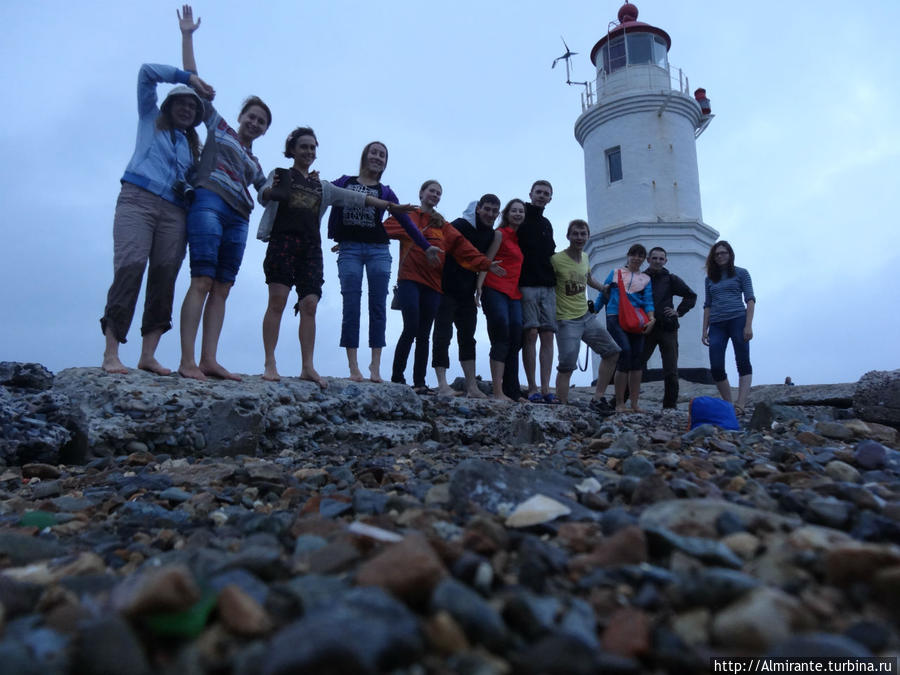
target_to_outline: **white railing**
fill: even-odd
[[[665,68],[651,64],[625,65],[608,74],[604,70],[599,71],[596,81],[596,92],[592,82],[587,82],[581,95],[582,112],[586,111],[605,96],[631,89],[643,87],[649,90],[673,90],[688,96],[692,96],[688,77],[680,68],[674,69],[670,64]]]

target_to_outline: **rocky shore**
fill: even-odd
[[[218,673],[235,675],[305,673],[477,674],[706,673],[712,656],[895,656],[900,650],[900,371],[867,373],[857,384],[755,387],[739,432],[704,426],[688,431],[687,400],[714,388],[684,383],[679,410],[660,412],[661,383],[642,387],[647,413],[599,417],[588,410],[589,392],[574,390],[570,406],[530,405],[416,395],[406,386],[330,379],[327,390],[296,380],[203,383],[136,372],[112,377],[95,368],[72,368],[53,375],[38,364],[1,363],[0,385],[0,673]]]

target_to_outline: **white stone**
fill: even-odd
[[[571,514],[571,509],[559,502],[544,495],[539,494],[533,496],[517,505],[504,523],[510,527],[525,527],[551,521],[561,516]]]

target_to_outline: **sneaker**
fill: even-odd
[[[608,416],[615,413],[615,409],[604,397],[599,399],[592,399],[589,404],[589,410],[601,416]]]

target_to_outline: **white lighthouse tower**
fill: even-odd
[[[627,249],[634,243],[665,248],[668,254],[668,270],[680,276],[698,295],[698,305],[681,320],[679,370],[681,378],[708,381],[708,355],[700,341],[706,255],[719,234],[702,221],[696,139],[712,119],[704,89],[691,96],[686,75],[670,66],[667,55],[672,42],[665,30],[637,21],[638,7],[627,2],[619,9],[618,18],[592,49],[591,60],[596,68],[596,99],[589,83],[582,101],[583,110],[573,130],[584,151],[588,219],[592,235],[587,246],[593,276],[601,281],[612,269],[625,263]],[[652,376],[661,366],[658,351],[648,365]]]

